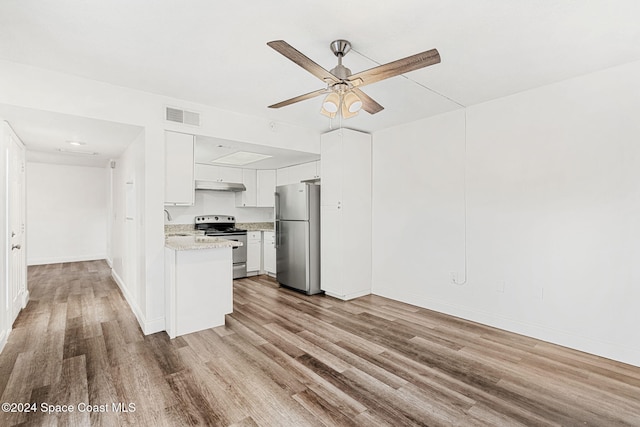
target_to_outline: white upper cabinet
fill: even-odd
[[[277,185],[285,185],[294,183],[298,183],[302,181],[318,179],[320,178],[320,161],[313,161],[315,162],[310,162],[279,169],[277,171]]]
[[[170,205],[194,205],[194,136],[186,134],[166,131],[165,136],[165,204]]]
[[[242,180],[241,182],[245,185],[246,189],[245,191],[241,191],[236,193],[236,207],[255,207],[257,202],[257,178],[256,170],[250,169],[241,169],[242,176]]]
[[[202,180],[224,182],[241,183],[243,179],[243,170],[239,168],[224,167],[220,166],[201,164],[199,163],[195,165],[195,180]]]
[[[275,198],[274,196],[276,184],[276,170],[257,170],[257,201],[256,205],[259,207],[275,207]]]

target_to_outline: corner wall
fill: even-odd
[[[373,153],[374,293],[631,364],[640,366],[640,335],[636,332],[640,321],[640,155],[640,122],[635,118],[640,110],[640,63],[636,62],[468,108],[466,112],[457,111],[374,134]],[[399,227],[385,227],[390,217]]]

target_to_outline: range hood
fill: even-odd
[[[195,190],[225,191],[238,192],[242,191],[246,191],[245,185],[241,183],[236,183],[215,181],[199,180],[195,180]]]

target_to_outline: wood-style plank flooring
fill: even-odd
[[[110,275],[107,263],[97,261],[29,267],[30,302],[19,316],[0,359],[0,401],[44,405],[74,405],[75,411],[58,413],[0,413],[0,425],[53,425],[64,426],[111,425],[172,426],[191,425],[214,426],[389,426],[418,425],[503,426],[588,425],[593,426],[640,425],[640,369],[372,295],[347,302],[323,296],[306,296],[279,287],[272,279],[262,276],[234,282],[234,312],[224,326],[169,340],[164,332],[144,337],[135,318]],[[108,412],[79,412],[78,404],[106,405]],[[111,404],[135,404],[135,411],[115,413]]]

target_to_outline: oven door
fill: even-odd
[[[218,236],[227,240],[242,242],[242,246],[234,247],[233,250],[233,264],[242,263],[246,263],[247,259],[247,236],[246,231],[245,233],[229,234],[225,234]]]
[[[247,236],[246,232],[241,233],[225,234],[218,236],[228,240],[237,241],[243,244],[242,246],[232,248],[233,266],[233,279],[235,279],[247,277],[246,260],[247,262]]]

